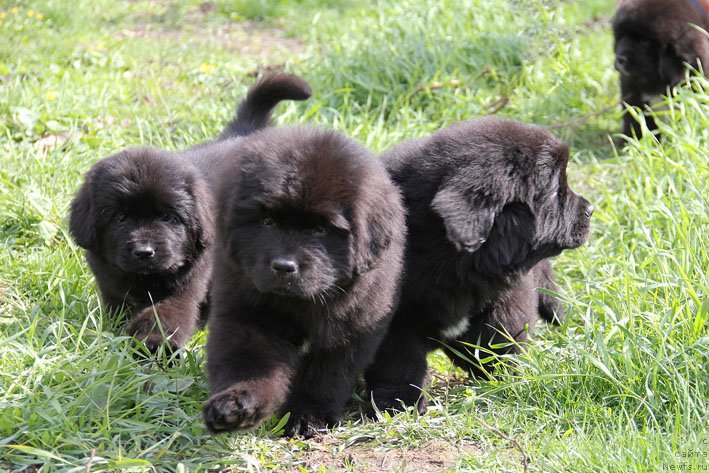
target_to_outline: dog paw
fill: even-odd
[[[250,429],[257,426],[272,413],[267,403],[260,399],[258,395],[247,387],[237,384],[211,396],[203,407],[203,415],[206,426],[210,432],[215,433],[240,429]]]
[[[408,407],[414,406],[419,414],[424,414],[428,407],[428,399],[419,389],[409,386],[397,389],[395,388],[376,388],[369,392],[369,397],[370,403],[365,410],[365,415],[370,418],[376,418],[378,412],[387,412],[394,414],[406,411]]]
[[[301,436],[305,438],[311,438],[323,433],[326,431],[330,423],[324,419],[312,414],[305,414],[299,415],[291,412],[291,417],[286,425],[284,433],[287,437]]]
[[[173,351],[180,348],[182,340],[177,340],[177,335],[173,330],[168,327],[164,327],[162,332],[158,326],[152,313],[150,314],[140,313],[133,317],[128,328],[128,333],[136,339],[142,341],[146,348],[151,354],[155,354],[161,346],[167,346]]]
[[[135,335],[136,341],[133,342],[134,353],[134,357],[139,360],[146,359],[151,359],[159,353],[161,347],[165,347],[165,353],[169,355],[176,352],[180,347],[169,340],[167,340],[160,333],[156,334],[149,334],[145,339]],[[142,346],[138,343],[138,339],[142,342]]]

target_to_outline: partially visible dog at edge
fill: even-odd
[[[183,151],[173,152],[147,147],[130,148],[103,159],[92,166],[71,203],[69,217],[69,230],[75,242],[85,250],[86,259],[95,277],[104,306],[114,315],[125,308],[129,312],[128,333],[140,340],[153,352],[166,342],[173,348],[182,347],[192,334],[199,319],[207,309],[211,270],[215,219],[213,189],[217,178],[228,161],[226,151],[232,143],[258,130],[269,126],[271,110],[282,100],[304,100],[310,96],[310,88],[306,82],[294,75],[278,74],[265,78],[253,85],[239,106],[235,117],[218,138]]]
[[[566,176],[568,147],[543,128],[510,120],[488,117],[459,123],[436,133],[429,138],[404,143],[383,154],[382,158],[395,183],[402,189],[407,213],[407,243],[401,297],[389,330],[365,376],[370,398],[378,410],[396,410],[407,404],[425,412],[428,399],[421,394],[428,381],[427,353],[442,347],[453,362],[475,376],[488,376],[494,365],[484,360],[492,354],[515,353],[538,317],[557,324],[562,319],[562,309],[558,300],[544,290],[555,291],[555,281],[548,258],[582,245],[588,237],[593,206],[569,188]]]
[[[694,68],[702,67],[705,75],[709,72],[709,0],[618,0],[617,11],[612,22],[614,36],[615,66],[620,75],[621,98],[624,103],[644,110],[660,101],[663,94],[685,80],[686,64]],[[628,136],[642,137],[642,126],[625,109],[622,121],[622,133]],[[651,131],[658,128],[652,116],[645,115],[646,127]]]

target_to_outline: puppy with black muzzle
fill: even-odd
[[[709,37],[706,32],[709,28],[709,2],[705,0],[620,0],[612,23],[614,36],[615,66],[619,73],[622,101],[631,106],[639,107],[643,110],[659,101],[668,90],[685,80],[685,64],[698,68],[700,64],[706,74],[709,69]],[[622,129],[624,135],[641,137],[642,133],[641,126],[628,112],[624,111]],[[645,116],[647,127],[651,130],[658,128],[651,116]],[[700,31],[697,27],[701,27],[706,31]]]
[[[286,434],[311,436],[338,421],[360,373],[368,366],[388,325],[394,307],[401,270],[405,234],[404,213],[399,192],[378,160],[362,146],[336,132],[300,128],[282,129],[274,128],[255,133],[233,152],[236,163],[225,175],[219,193],[219,216],[213,284],[213,302],[207,346],[207,367],[212,394],[203,408],[205,423],[211,432],[253,428],[273,414],[290,414],[285,430]]]
[[[265,78],[253,86],[239,108],[236,116],[217,141],[202,144],[181,152],[171,152],[150,148],[131,148],[101,160],[90,169],[71,204],[70,215],[70,232],[77,244],[86,250],[86,258],[98,284],[104,305],[114,314],[125,307],[130,311],[128,332],[154,351],[167,340],[173,348],[182,347],[191,335],[200,316],[206,310],[212,261],[212,245],[214,230],[214,200],[212,188],[228,158],[225,152],[231,144],[256,130],[269,125],[270,112],[279,101],[286,99],[303,100],[311,94],[307,83],[295,76],[282,74]]]
[[[428,380],[426,355],[432,350],[444,348],[454,363],[476,376],[487,375],[493,368],[478,358],[517,351],[516,342],[522,342],[539,316],[551,322],[561,321],[562,312],[557,300],[535,288],[553,289],[555,281],[548,258],[583,244],[588,236],[593,207],[582,197],[571,191],[566,180],[567,146],[543,128],[498,118],[483,118],[457,124],[438,132],[431,137],[402,144],[385,153],[382,158],[393,179],[402,189],[406,207],[408,233],[401,298],[389,330],[365,376],[374,406],[381,410],[397,410],[403,405],[416,406],[423,413],[428,401],[420,395]]]

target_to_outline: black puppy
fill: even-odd
[[[709,14],[706,9],[706,0],[621,0],[612,23],[615,41],[615,68],[619,71],[622,102],[643,109],[660,100],[661,95],[685,79],[685,63],[697,68],[700,62],[706,74],[709,67],[709,36],[692,25],[709,30]],[[625,135],[641,137],[641,127],[628,112],[624,110],[622,130]],[[648,116],[645,120],[650,131],[657,128],[654,120]]]
[[[219,220],[213,283],[213,302],[207,348],[208,372],[212,393],[202,411],[210,432],[253,428],[275,412],[290,414],[285,433],[310,436],[338,420],[359,374],[370,363],[391,317],[402,265],[405,224],[400,195],[379,161],[358,143],[332,131],[273,128],[252,134],[233,153],[238,162],[225,175],[219,193]]]
[[[593,207],[583,198],[573,193],[566,183],[567,146],[540,127],[497,118],[484,118],[461,123],[440,131],[429,138],[409,142],[396,147],[382,156],[389,172],[404,194],[408,232],[401,300],[387,335],[365,377],[373,402],[378,409],[397,409],[403,404],[417,406],[422,413],[428,401],[419,398],[428,378],[426,353],[444,346],[454,362],[477,376],[489,371],[470,344],[482,347],[482,354],[514,352],[515,348],[509,341],[523,341],[539,315],[552,322],[561,318],[561,311],[557,300],[546,294],[534,292],[536,288],[554,289],[554,278],[547,258],[583,244],[587,238]]]
[[[129,333],[142,340],[153,351],[163,343],[165,334],[173,348],[183,346],[191,335],[200,314],[205,309],[211,270],[211,246],[214,231],[213,198],[212,186],[226,160],[223,150],[228,148],[228,143],[269,124],[270,112],[280,100],[289,99],[301,100],[311,95],[308,85],[296,76],[276,75],[263,80],[253,86],[239,108],[236,117],[223,133],[220,141],[203,144],[182,152],[170,152],[147,148],[128,149],[98,162],[86,174],[84,182],[71,203],[70,216],[70,231],[77,244],[86,250],[86,258],[98,284],[105,306],[113,313],[125,306],[130,310]]]

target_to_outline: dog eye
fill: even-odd
[[[166,213],[161,217],[161,221],[165,223],[174,223],[178,222],[178,217],[172,214]]]
[[[261,220],[261,224],[266,227],[269,227],[274,225],[275,223],[275,221],[270,217],[265,217]]]
[[[326,234],[327,233],[327,229],[324,225],[319,225],[311,229],[312,234],[317,236],[321,236]]]
[[[119,222],[124,222],[126,219],[126,215],[123,213],[119,213],[115,215],[115,219]]]

